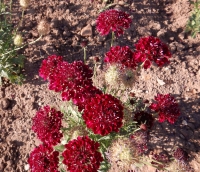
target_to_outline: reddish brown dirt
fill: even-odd
[[[36,146],[40,144],[35,135],[31,130],[32,123],[31,119],[39,108],[47,104],[59,108],[63,103],[61,100],[60,95],[48,90],[47,82],[43,81],[38,75],[38,70],[43,59],[52,54],[58,54],[63,56],[66,61],[83,60],[83,52],[80,46],[81,41],[87,39],[89,43],[87,50],[88,59],[94,56],[98,56],[102,60],[110,45],[111,36],[103,37],[100,36],[95,29],[95,21],[100,10],[106,5],[96,1],[92,3],[88,0],[31,0],[31,5],[25,12],[25,16],[23,24],[20,30],[24,32],[25,41],[30,42],[38,37],[37,28],[37,23],[42,19],[47,19],[51,24],[51,32],[34,45],[28,46],[19,52],[26,56],[25,67],[23,72],[26,80],[22,86],[12,84],[6,86],[2,86],[0,92],[0,102],[3,107],[7,103],[6,98],[9,102],[8,107],[0,108],[0,172],[24,172],[29,154]],[[157,123],[151,133],[149,145],[149,149],[161,149],[167,151],[170,155],[176,146],[182,147],[190,154],[189,162],[194,171],[198,172],[200,168],[200,110],[200,35],[195,38],[191,38],[190,34],[184,32],[186,24],[192,8],[188,0],[133,0],[116,1],[116,5],[113,6],[129,13],[134,21],[131,28],[127,30],[125,34],[117,39],[115,44],[120,45],[127,45],[134,49],[133,44],[137,42],[141,37],[150,35],[159,37],[163,41],[168,44],[171,49],[173,55],[170,65],[160,69],[156,67],[152,67],[146,71],[142,71],[139,79],[132,89],[137,96],[151,101],[158,92],[166,94],[171,93],[178,99],[181,109],[181,115],[175,125],[170,125],[166,123]],[[13,0],[13,23],[17,23],[18,19],[21,14],[21,9],[17,0]],[[87,36],[82,35],[86,25],[90,30]],[[149,171],[155,171],[155,169],[149,169]],[[126,2],[128,6],[123,3]]]

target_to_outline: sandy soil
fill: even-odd
[[[88,59],[94,56],[98,56],[102,61],[109,48],[111,36],[101,37],[95,29],[95,21],[100,10],[106,5],[97,1],[92,3],[88,0],[31,0],[31,5],[25,12],[25,16],[23,24],[20,30],[24,32],[25,40],[30,42],[38,37],[37,28],[37,23],[42,19],[47,19],[51,24],[51,32],[34,45],[28,46],[19,52],[26,56],[25,68],[23,72],[26,79],[22,86],[10,84],[1,87],[0,92],[0,172],[24,172],[29,154],[40,142],[36,138],[35,134],[31,130],[32,118],[39,108],[47,104],[59,108],[62,103],[60,95],[48,90],[47,82],[43,81],[38,75],[38,70],[43,59],[52,54],[58,54],[63,56],[66,61],[83,60],[83,51],[79,44],[86,39],[89,41],[87,52]],[[181,109],[181,115],[175,125],[170,125],[166,123],[156,123],[150,134],[149,148],[153,150],[157,149],[161,149],[171,154],[175,146],[183,147],[188,153],[190,157],[189,162],[192,168],[197,172],[200,168],[200,109],[200,34],[195,39],[191,38],[190,34],[184,32],[186,24],[192,8],[188,0],[126,0],[116,1],[112,8],[117,8],[127,12],[131,15],[133,22],[131,28],[126,31],[125,34],[117,39],[115,44],[120,45],[127,45],[134,49],[133,44],[137,42],[141,37],[150,35],[159,37],[163,41],[168,44],[173,55],[170,65],[161,69],[154,67],[142,72],[137,82],[131,90],[138,96],[151,101],[158,92],[166,94],[170,93],[178,99]],[[13,0],[13,23],[17,22],[21,14],[21,8],[17,0]],[[103,69],[99,69],[99,74]],[[154,172],[155,169],[148,170]]]

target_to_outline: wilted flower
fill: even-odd
[[[23,42],[23,39],[21,35],[19,34],[17,34],[14,38],[14,45],[19,46],[21,46]]]
[[[125,68],[121,70],[120,76],[120,80],[122,84],[125,88],[132,87],[135,82],[136,82],[137,76],[136,71],[135,71],[130,68]]]
[[[119,68],[118,66],[113,64],[114,65],[109,65],[108,69],[106,71],[105,76],[105,80],[108,85],[114,86],[118,84],[119,84],[119,77],[120,73]]]
[[[112,132],[118,132],[122,125],[123,115],[123,107],[120,101],[116,98],[108,94],[100,94],[102,95],[97,95],[89,100],[88,100],[86,105],[85,106],[84,112],[82,116],[88,128],[89,128],[96,134],[102,135],[103,136],[108,134]]]
[[[140,112],[135,113],[133,120],[136,121],[139,126],[142,124],[145,124],[148,129],[152,129],[150,128],[152,127],[154,122],[154,118],[153,118],[152,114],[147,113],[147,112],[142,111]]]
[[[48,106],[46,106],[42,108],[36,113],[36,115],[33,119],[33,124],[32,129],[37,135],[40,140],[50,146],[55,145],[60,142],[60,140],[63,136],[63,135],[60,131],[61,126],[61,122],[63,114],[59,111],[56,111],[55,109]]]
[[[133,164],[139,162],[139,158],[137,156],[136,149],[135,147],[130,140],[131,139],[125,138],[119,138],[115,140],[114,140],[111,145],[108,149],[106,153],[107,157],[108,160],[111,165],[110,172],[118,172],[116,171],[125,172],[135,170],[135,165]]]
[[[134,55],[130,48],[127,46],[119,47],[121,46],[113,46],[115,47],[111,47],[110,50],[106,53],[104,61],[105,62],[112,64],[117,64],[121,65],[121,68],[127,67],[128,68],[135,69],[137,65],[135,59]]]
[[[133,132],[135,133],[130,136],[131,140],[135,146],[136,147],[136,151],[139,155],[140,154],[148,150],[147,146],[148,136],[147,131],[143,130],[139,130],[135,132]]]
[[[181,148],[177,148],[174,152],[174,157],[177,161],[185,163],[186,161],[187,163],[188,157],[189,159],[188,153]]]
[[[101,34],[102,35],[108,35],[110,31],[110,30],[114,31],[116,36],[119,36],[123,34],[125,29],[129,28],[132,22],[132,20],[130,18],[129,14],[125,13],[125,12],[113,9],[109,9],[111,10],[107,10],[101,13],[100,14],[97,19],[97,29]]]
[[[65,149],[63,153],[62,152],[63,159],[64,157],[63,163],[67,166],[67,170],[75,172],[84,171],[91,172],[99,170],[100,164],[103,160],[103,159],[100,152],[98,150],[100,146],[100,144],[99,143],[92,140],[87,136],[83,136],[85,137],[79,137],[76,139],[70,141],[65,145]]]
[[[59,172],[58,169],[59,157],[58,159],[59,153],[60,152],[54,151],[53,152],[53,148],[46,145],[39,145],[39,147],[35,148],[30,154],[30,156],[28,160],[28,164],[29,162],[31,172]]]
[[[171,58],[171,54],[169,49],[167,45],[164,43],[158,38],[152,37],[154,36],[148,36],[150,37],[145,37],[140,39],[136,45],[135,43],[136,52],[134,52],[134,54],[136,61],[140,63],[140,62],[144,63],[143,65],[145,69],[149,68],[151,66],[151,62],[155,62],[159,67],[163,67],[162,66],[169,63],[169,60],[167,59]]]
[[[150,106],[150,109],[155,110],[153,111],[158,112],[159,118],[159,122],[164,122],[166,119],[169,123],[173,124],[177,120],[180,115],[180,110],[178,104],[175,99],[174,97],[169,94],[163,95],[164,94],[159,94],[155,97],[156,103],[152,103]]]
[[[30,0],[20,0],[19,3],[20,1],[20,6],[24,8],[24,9],[28,7],[30,4]]]
[[[159,152],[161,153],[157,153],[153,154],[152,159],[156,161],[152,161],[151,164],[155,166],[159,169],[163,169],[170,161],[170,160],[167,154],[163,152]]]
[[[40,21],[37,28],[39,34],[42,35],[47,35],[50,31],[50,25],[48,21],[44,19]]]

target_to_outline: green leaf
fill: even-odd
[[[65,148],[65,146],[63,145],[56,145],[54,148],[56,151],[63,152],[63,151]]]

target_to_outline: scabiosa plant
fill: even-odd
[[[167,45],[164,43],[158,38],[151,36],[147,37],[144,37],[139,40],[137,44],[135,44],[136,51],[134,53],[135,59],[140,63],[144,63],[143,65],[145,69],[149,68],[150,67],[152,62],[154,62],[160,67],[164,66],[164,65],[169,63],[169,58],[171,58],[171,54],[169,49]]]
[[[136,113],[135,112],[133,120],[136,121],[139,126],[142,124],[145,124],[148,129],[151,129],[153,125],[154,121],[154,119],[152,115],[153,114],[150,114],[144,111],[141,111]]]
[[[29,156],[28,162],[30,166],[30,171],[33,172],[59,172],[58,169],[59,157],[58,159],[59,153],[60,152],[54,151],[53,152],[53,148],[43,144],[41,145],[40,145],[36,148],[30,153],[30,158]]]
[[[86,172],[94,172],[98,170],[100,166],[100,164],[103,160],[103,159],[100,152],[98,150],[100,146],[100,144],[99,143],[92,140],[87,136],[82,136],[84,137],[79,137],[76,139],[70,141],[65,145],[65,149],[62,155],[64,159],[63,162],[67,167],[67,171],[68,170],[71,172],[81,172],[79,171]]]
[[[108,94],[100,94],[102,95],[97,94],[96,96],[87,101],[87,103],[85,106],[84,112],[82,116],[88,128],[92,130],[95,134],[98,134],[103,136],[107,135],[112,132],[118,132],[122,125],[123,115],[123,107],[120,101],[116,98]]]
[[[119,47],[121,46],[113,46],[115,47],[111,47],[109,51],[106,53],[105,57],[104,62],[111,64],[117,64],[121,65],[121,68],[127,67],[132,69],[136,69],[137,64],[135,58],[135,57],[131,49],[127,46]]]
[[[148,150],[147,146],[148,136],[147,131],[143,130],[139,130],[137,131],[133,134],[130,136],[131,140],[135,146],[137,150],[137,153],[140,154]]]
[[[178,104],[175,99],[174,97],[169,94],[164,95],[162,94],[158,94],[155,98],[156,102],[151,104],[150,107],[150,109],[155,110],[153,111],[158,112],[159,118],[159,122],[164,122],[166,120],[173,125],[176,120],[177,120],[180,115],[180,110]]]
[[[60,131],[61,127],[61,122],[63,115],[60,111],[56,111],[55,109],[50,107],[47,105],[39,110],[36,114],[36,115],[33,119],[33,124],[32,129],[37,135],[40,140],[50,146],[60,143],[60,139],[64,136],[63,135]]]
[[[98,17],[96,22],[97,26],[96,26],[98,31],[99,31],[101,35],[108,35],[111,29],[115,34],[117,36],[119,36],[123,34],[124,33],[124,29],[128,29],[130,26],[132,22],[132,20],[130,18],[129,14],[125,13],[125,12],[113,9],[109,9],[101,13],[100,14]]]

